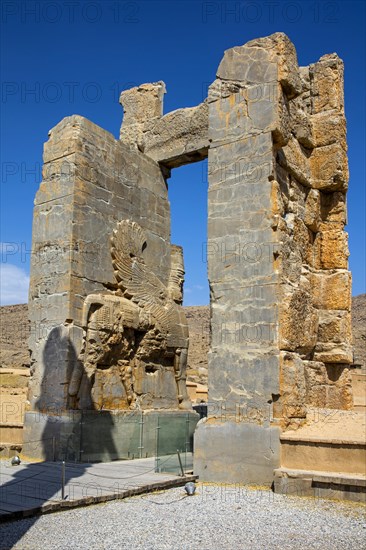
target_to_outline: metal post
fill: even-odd
[[[143,418],[143,414],[141,411],[140,423],[139,421],[140,429],[140,435],[139,454],[139,458],[142,458],[143,443],[143,428],[144,422]]]
[[[62,466],[61,479],[61,483],[62,487],[61,488],[61,492],[62,500],[65,500],[65,461],[62,461]]]
[[[81,410],[80,419],[80,423],[79,442],[79,462],[82,462],[83,454],[83,448],[82,450],[83,444],[83,410]]]
[[[184,477],[184,471],[182,463],[180,453],[178,448],[177,450],[178,458],[181,471],[181,476]]]
[[[189,431],[190,419],[188,414],[187,413],[186,420],[186,432],[185,451],[185,467],[187,470],[187,454],[189,451],[189,443],[190,445],[189,438]]]
[[[159,473],[159,432],[160,428],[159,421],[159,416],[157,417],[156,438],[156,454],[155,469],[155,473]]]

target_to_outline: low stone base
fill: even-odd
[[[61,415],[50,415],[34,412],[25,413],[24,432],[24,439],[22,455],[28,459],[53,460],[61,460],[79,462],[108,462],[113,460],[141,458],[174,454],[178,451],[192,451],[194,431],[200,416],[195,412],[177,411],[70,411]]]
[[[356,502],[366,502],[366,477],[361,475],[354,474],[327,472],[323,472],[312,470],[293,470],[286,468],[279,468],[274,471],[274,482],[273,487],[275,493],[285,494],[291,496],[304,496],[318,498],[324,498],[342,500],[350,500]]]
[[[199,480],[204,482],[239,483],[267,486],[271,486],[273,481],[273,470],[280,466],[280,429],[276,427],[265,427],[255,424],[251,424],[231,422],[222,422],[213,419],[201,420],[197,427],[194,438],[194,473],[199,476]]]
[[[307,440],[299,436],[298,438],[287,436],[284,433],[281,437],[281,465],[287,468],[294,469],[298,468],[321,471],[329,471],[330,467],[332,471],[358,475],[366,472],[366,445],[365,441],[348,441],[325,439],[321,439],[313,437]]]
[[[0,445],[6,442],[10,442],[15,445],[22,445],[23,439],[23,423],[15,423],[11,424],[7,423],[0,423]]]

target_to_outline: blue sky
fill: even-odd
[[[280,31],[285,32],[295,44],[300,65],[307,65],[327,53],[336,52],[345,61],[345,91],[350,170],[348,202],[350,245],[350,264],[353,274],[353,294],[365,293],[365,1],[359,1],[213,1],[60,1],[5,1],[1,3],[1,64],[2,68],[1,127],[1,291],[2,304],[27,302],[33,201],[41,179],[42,151],[49,130],[64,117],[73,114],[83,115],[118,137],[122,114],[118,99],[120,91],[141,83],[164,80],[167,87],[164,103],[164,113],[178,108],[197,105],[204,99],[208,84],[214,80],[216,71],[225,49],[245,43],[251,39]],[[208,303],[206,265],[201,255],[206,238],[207,188],[206,166],[204,162],[173,170],[169,185],[172,213],[172,241],[184,246],[186,270],[185,303],[191,305]]]

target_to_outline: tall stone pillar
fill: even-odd
[[[306,419],[307,405],[316,402],[316,406],[348,408],[352,402],[347,364],[351,362],[349,321],[350,289],[346,247],[344,194],[347,184],[347,164],[342,89],[342,63],[336,56],[327,56],[309,68],[299,68],[295,48],[285,34],[278,33],[226,51],[208,95],[209,109],[209,174],[208,271],[211,293],[211,343],[208,373],[209,402],[208,419],[198,425],[195,435],[195,472],[205,481],[235,482],[272,484],[274,468],[280,466],[280,430],[301,425]],[[336,279],[342,287],[338,290],[329,288]],[[316,375],[321,378],[318,389],[313,388]],[[333,384],[331,370],[337,381]]]

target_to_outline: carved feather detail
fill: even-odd
[[[147,308],[157,321],[163,330],[167,330],[169,324],[168,313],[170,298],[169,300],[167,289],[145,263],[142,252],[146,245],[146,237],[142,228],[135,222],[128,220],[124,220],[118,223],[117,227],[114,231],[111,240],[111,253],[114,272],[118,285],[125,297],[130,299],[141,307]]]

